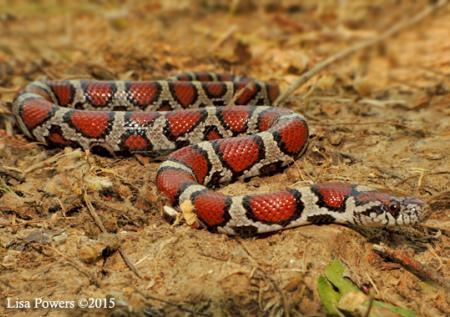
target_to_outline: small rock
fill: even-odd
[[[332,134],[328,136],[328,140],[331,145],[337,146],[341,144],[343,140],[343,135],[338,133],[332,133]]]
[[[20,251],[12,250],[8,250],[6,255],[3,258],[1,264],[4,267],[8,269],[9,268],[13,268],[17,267],[17,261],[19,256],[21,252]]]

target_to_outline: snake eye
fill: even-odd
[[[395,217],[397,217],[399,215],[401,208],[400,203],[396,201],[394,201],[389,204],[389,212]]]

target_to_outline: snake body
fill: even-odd
[[[362,186],[343,183],[319,183],[308,186],[297,186],[281,191],[233,196],[212,191],[211,187],[241,179],[274,173],[289,165],[305,151],[308,139],[308,126],[303,116],[288,109],[271,106],[280,92],[277,85],[248,78],[216,73],[186,73],[166,80],[144,81],[106,81],[86,80],[34,81],[20,91],[13,104],[13,112],[21,129],[27,136],[43,143],[61,146],[79,146],[87,150],[98,145],[113,152],[142,153],[157,158],[165,157],[157,172],[156,183],[158,189],[174,207],[189,205],[201,223],[211,230],[229,234],[252,235],[301,225],[334,223],[376,226],[409,225],[420,221],[424,214],[424,203],[415,197],[397,197]]]

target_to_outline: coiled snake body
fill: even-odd
[[[232,234],[252,235],[307,224],[339,223],[373,226],[407,225],[420,221],[424,212],[424,204],[414,197],[396,197],[361,186],[342,183],[321,183],[274,192],[231,196],[213,191],[210,187],[244,178],[273,173],[290,164],[305,151],[308,139],[308,128],[304,117],[288,109],[270,107],[278,95],[278,85],[225,74],[205,73],[186,73],[167,80],[151,81],[103,81],[87,80],[39,81],[31,83],[20,92],[13,103],[13,111],[20,127],[26,135],[46,144],[62,146],[73,145],[88,149],[94,146],[102,146],[113,152],[143,153],[155,157],[167,157],[157,171],[156,184],[158,189],[175,207],[188,203],[196,214],[199,220],[211,230]],[[226,106],[233,103],[239,106]]]

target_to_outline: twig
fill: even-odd
[[[14,88],[0,87],[0,92],[6,94],[16,94],[18,92],[19,88]]]
[[[245,93],[249,90],[251,90],[255,89],[255,82],[254,80],[250,80],[246,85],[238,90],[234,95],[232,99],[229,104],[226,105],[228,106],[232,106],[236,105],[236,101]]]
[[[307,98],[304,96],[289,96],[286,101],[305,101],[306,99],[309,101],[326,101],[338,103],[353,103],[357,101],[356,98],[348,98],[329,96],[312,96]]]
[[[238,29],[236,25],[232,25],[225,34],[222,35],[211,47],[209,51],[211,53],[215,51],[222,46],[224,42],[225,42],[232,37],[232,36]]]
[[[325,101],[339,103],[355,103],[366,104],[377,107],[382,107],[390,105],[406,105],[408,101],[401,99],[382,100],[365,98],[359,100],[356,98],[348,98],[329,96],[307,96],[312,94],[310,89],[306,94],[302,96],[289,96],[286,101]]]
[[[0,167],[0,174],[4,174],[13,178],[19,181],[24,181],[25,177],[24,178],[24,173],[19,169],[14,167],[2,166],[4,167]]]
[[[46,246],[45,248],[57,254],[66,261],[66,262],[88,278],[95,286],[100,287],[100,283],[97,277],[93,274],[87,270],[83,268],[81,264],[67,256],[61,252],[57,249],[51,246]]]
[[[79,156],[79,158],[82,154],[81,150],[77,149],[69,152],[62,151],[64,152],[59,152],[53,156],[43,161],[37,163],[29,167],[23,171],[23,174],[27,174],[35,170],[40,169],[41,169],[54,163],[60,159],[64,157],[72,156]]]
[[[349,122],[351,121],[345,122],[327,122],[322,120],[321,122],[318,121],[313,123],[316,125],[326,126],[345,125],[392,125],[395,127],[401,128],[405,130],[414,131],[412,132],[422,131],[419,129],[414,129],[406,125],[399,122],[393,121],[377,121],[357,122]],[[318,119],[313,119],[316,120]]]
[[[89,197],[86,192],[84,192],[83,197],[90,214],[94,220],[97,225],[103,233],[108,233],[102,221],[96,212],[95,209],[92,204]],[[125,263],[130,269],[137,277],[142,278],[141,274],[139,272],[136,267],[133,263],[129,258],[121,246],[119,246],[118,250],[121,256]]]
[[[373,280],[369,274],[369,273],[366,272],[366,276],[376,293],[376,294],[380,294],[380,292],[376,284]]]
[[[369,297],[369,303],[366,311],[364,315],[364,317],[369,317],[370,315],[370,313],[372,309],[374,301],[374,297],[373,294],[370,294]]]
[[[103,223],[98,215],[95,210],[93,206],[89,197],[86,192],[84,192],[83,197],[89,212],[91,216],[94,220],[97,225],[103,233],[108,233]]]
[[[423,265],[405,253],[404,251],[392,249],[382,245],[373,245],[373,249],[381,256],[389,261],[400,264],[404,268],[419,278],[426,281],[432,281],[443,287],[448,290],[450,289],[450,285],[446,281],[442,281],[442,277],[439,276],[436,272],[427,270]]]
[[[106,168],[99,168],[99,171],[104,173],[114,175],[112,176],[116,177],[126,184],[131,186],[132,187],[136,190],[139,191],[141,188],[138,186],[129,181],[126,177],[124,177],[117,173],[112,169]]]
[[[265,279],[269,282],[280,297],[281,303],[283,307],[285,317],[290,317],[290,311],[286,296],[273,278],[263,270],[259,264],[255,259],[251,253],[246,247],[243,243],[243,242],[238,239],[237,241],[238,243],[247,255],[248,257],[255,266],[255,270],[252,272],[258,271],[263,275]]]
[[[422,11],[411,18],[400,22],[396,24],[377,37],[362,41],[327,58],[307,71],[290,86],[288,88],[285,92],[278,97],[274,104],[278,106],[284,103],[287,98],[292,95],[294,91],[300,87],[311,78],[318,73],[330,65],[350,56],[356,52],[378,44],[398,33],[419,22],[447,4],[447,0],[441,0],[433,4],[428,6]]]

